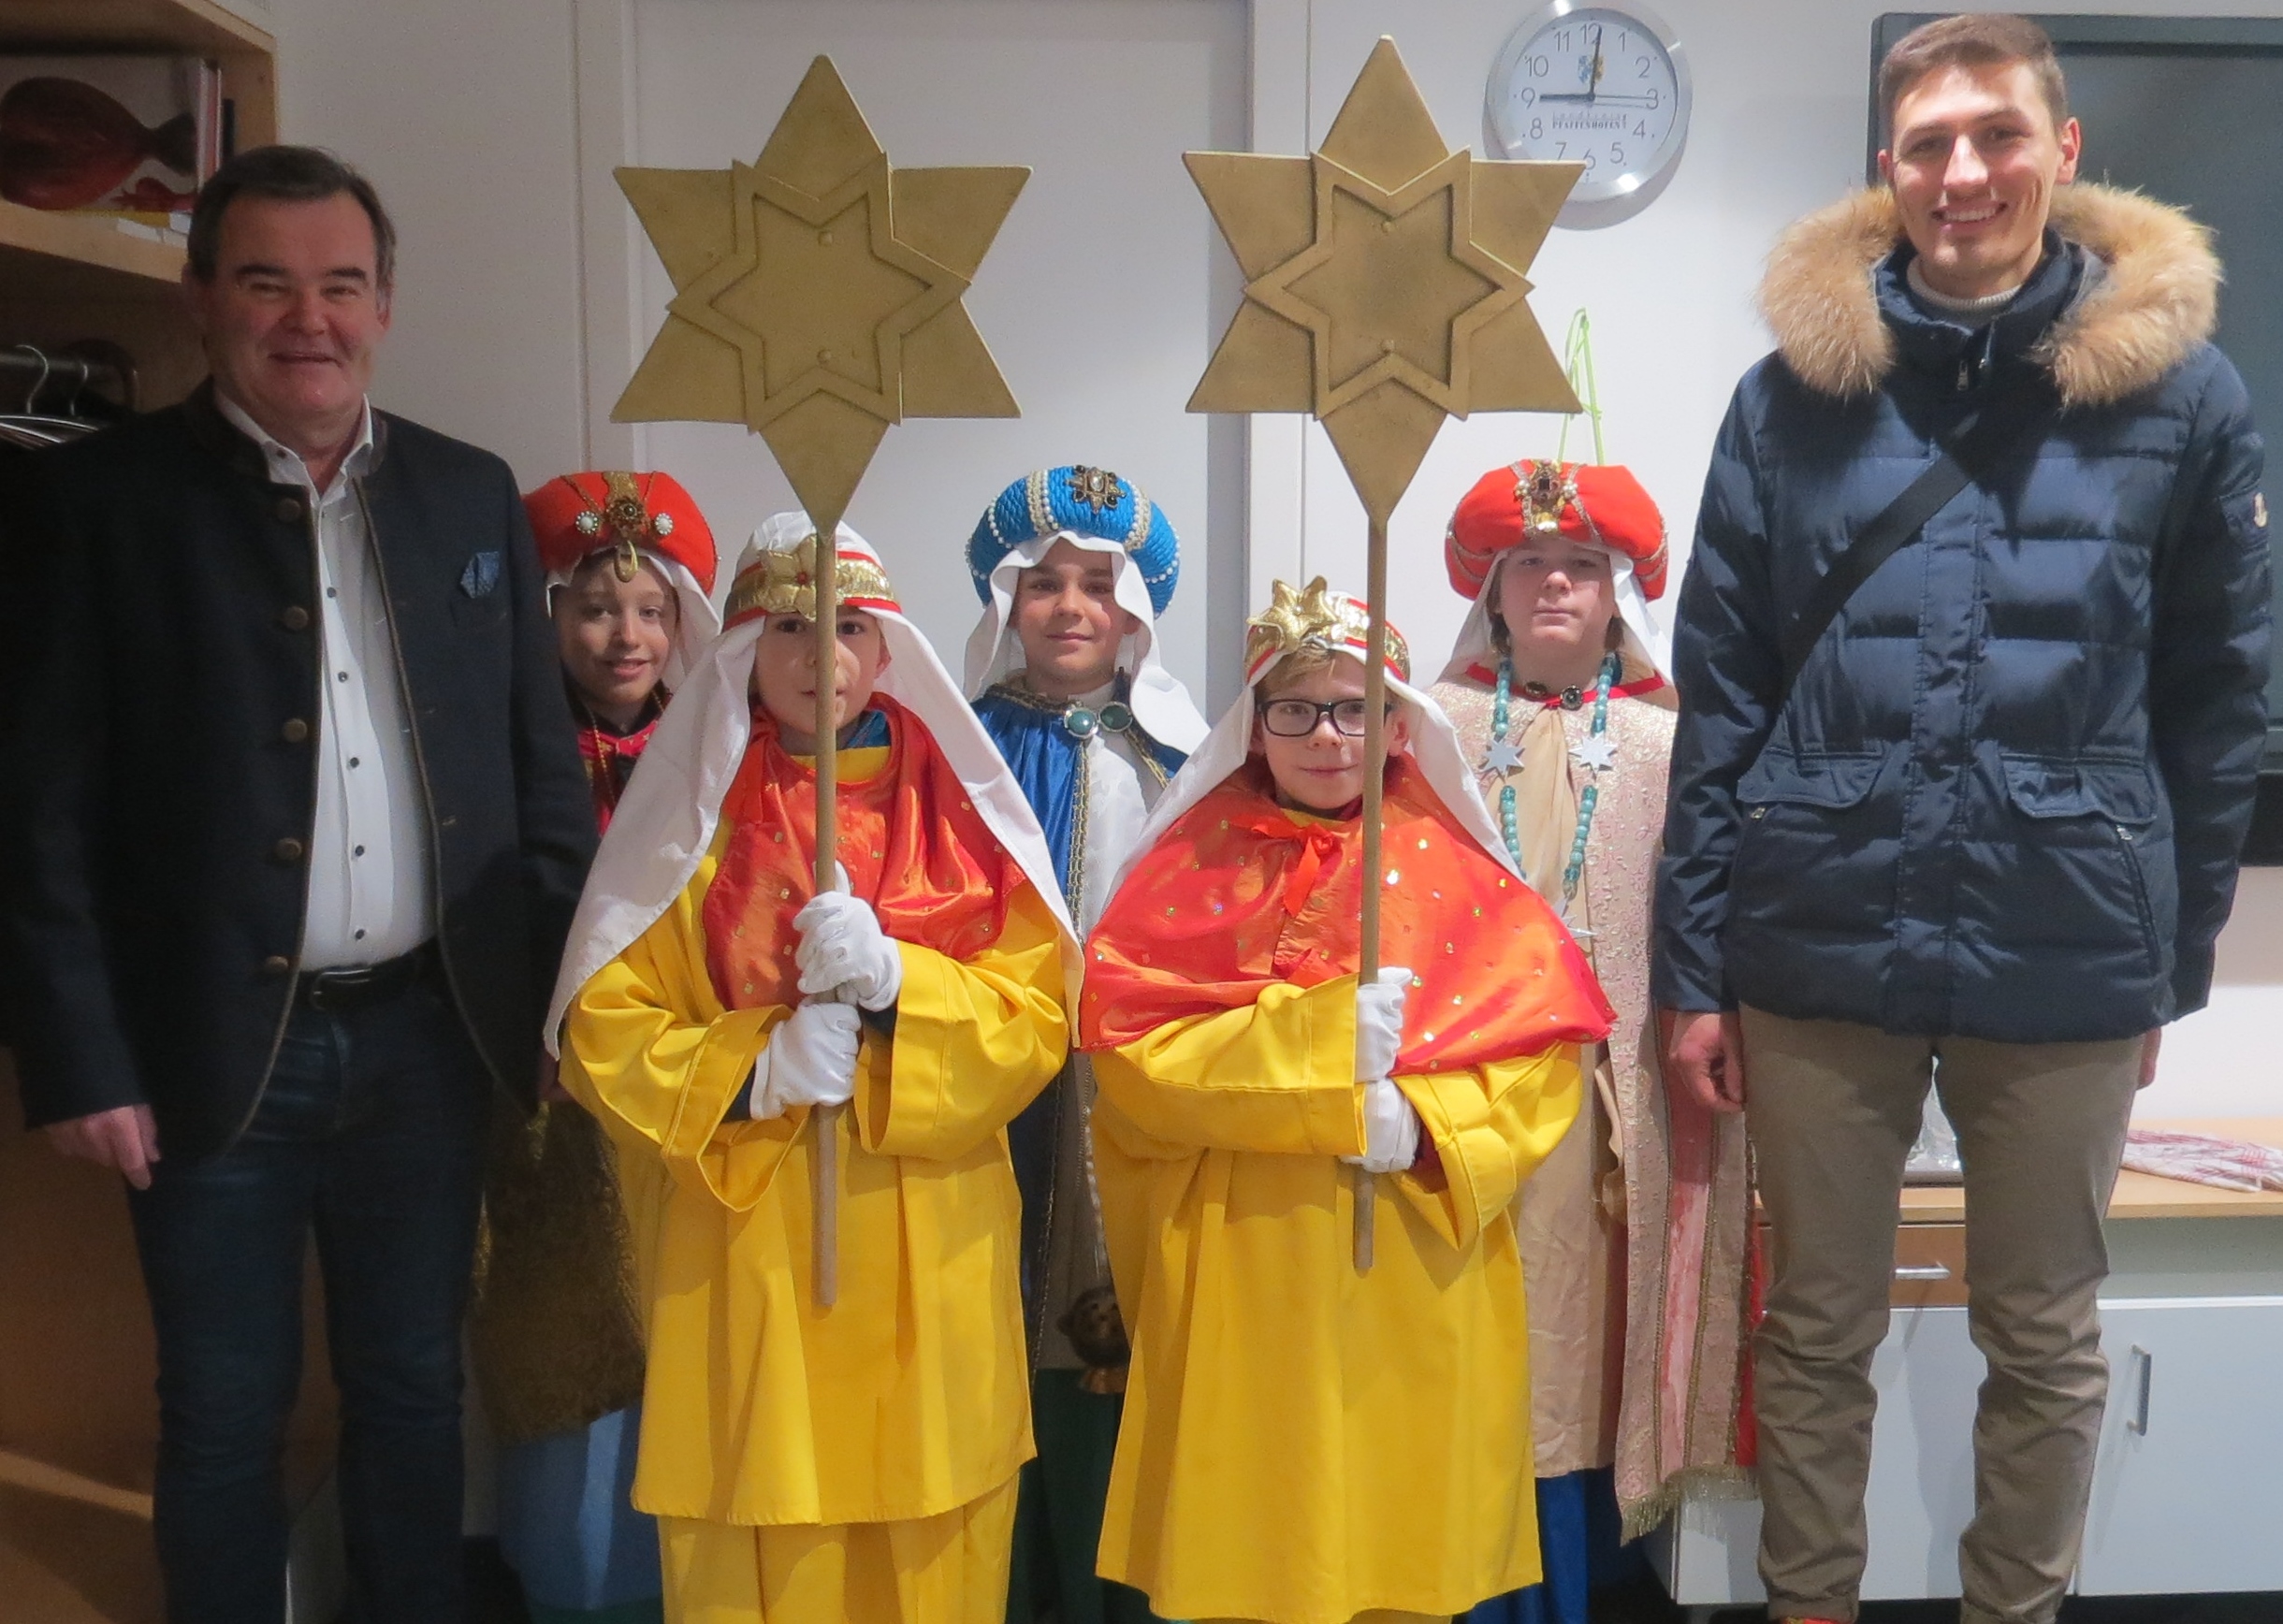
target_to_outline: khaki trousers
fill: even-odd
[[[1753,1345],[1763,1527],[1759,1563],[1774,1616],[1854,1619],[1867,1548],[1864,1501],[1876,1399],[1868,1370],[1886,1329],[1903,1165],[1918,1131],[1929,1078],[1957,1135],[1964,1169],[1970,1334],[1988,1363],[1974,1426],[1975,1512],[1960,1542],[1964,1624],[2050,1624],[2075,1563],[2107,1385],[2095,1299],[2108,1269],[2101,1221],[2118,1169],[2139,1068],[2141,1040],[2029,1045],[1893,1036],[1852,1023],[1793,1021],[1750,1008],[1741,1011],[1750,1135],[1773,1244],[1766,1316]]]

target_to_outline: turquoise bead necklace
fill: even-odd
[[[1579,796],[1577,824],[1563,876],[1562,912],[1565,919],[1581,879],[1598,796],[1598,784],[1590,780]],[[1620,656],[1614,651],[1605,660],[1593,696],[1594,705],[1590,735],[1596,740],[1606,737],[1609,699],[1622,671]],[[1510,657],[1502,656],[1498,670],[1492,722],[1493,744],[1505,741],[1509,726],[1512,672]],[[1519,836],[1516,790],[1510,783],[1501,786],[1499,800],[1503,837],[1518,869],[1523,866]],[[1599,768],[1589,765],[1588,772],[1597,776]]]

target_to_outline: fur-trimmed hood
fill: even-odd
[[[2154,383],[2212,336],[2222,271],[2206,229],[2181,210],[2130,192],[2087,182],[2056,190],[2050,223],[2064,239],[2082,244],[2101,263],[2102,276],[2038,345],[2037,359],[2052,372],[2065,406],[2111,403]],[[1896,341],[1879,309],[1873,272],[1905,238],[1892,192],[1883,187],[1859,192],[1795,224],[1771,252],[1759,302],[1783,359],[1801,381],[1819,392],[1847,399],[1876,388],[1896,363]]]

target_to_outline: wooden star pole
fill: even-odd
[[[816,886],[820,894],[836,886],[837,527],[887,428],[908,417],[1017,416],[1016,403],[960,300],[1030,171],[1022,167],[893,168],[829,57],[816,57],[755,163],[715,171],[619,167],[616,175],[676,287],[665,321],[612,413],[617,421],[684,420],[743,423],[768,444],[812,524],[816,693]],[[826,1309],[837,1299],[837,1107],[813,1110],[815,1301]]]
[[[1205,152],[1185,154],[1190,171],[1247,280],[1243,301],[1188,403],[1191,412],[1295,412],[1314,414],[1328,433],[1367,513],[1369,612],[1360,977],[1368,985],[1379,971],[1386,684],[1387,524],[1446,417],[1482,410],[1575,413],[1578,403],[1526,302],[1526,272],[1583,167],[1578,163],[1488,162],[1446,146],[1391,38],[1380,39],[1318,150],[1305,158]],[[1354,1207],[1354,1255],[1359,1271],[1371,1268],[1376,1191],[1360,1172]]]

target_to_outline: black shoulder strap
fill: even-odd
[[[1783,680],[1780,707],[1813,650],[1847,602],[1878,568],[1916,536],[1926,524],[1978,478],[1990,474],[2014,452],[2041,439],[2058,413],[2048,394],[2043,399],[2015,395],[1989,401],[1961,422],[1944,442],[1938,458],[1867,524],[1824,574],[1788,625],[1783,639]]]

